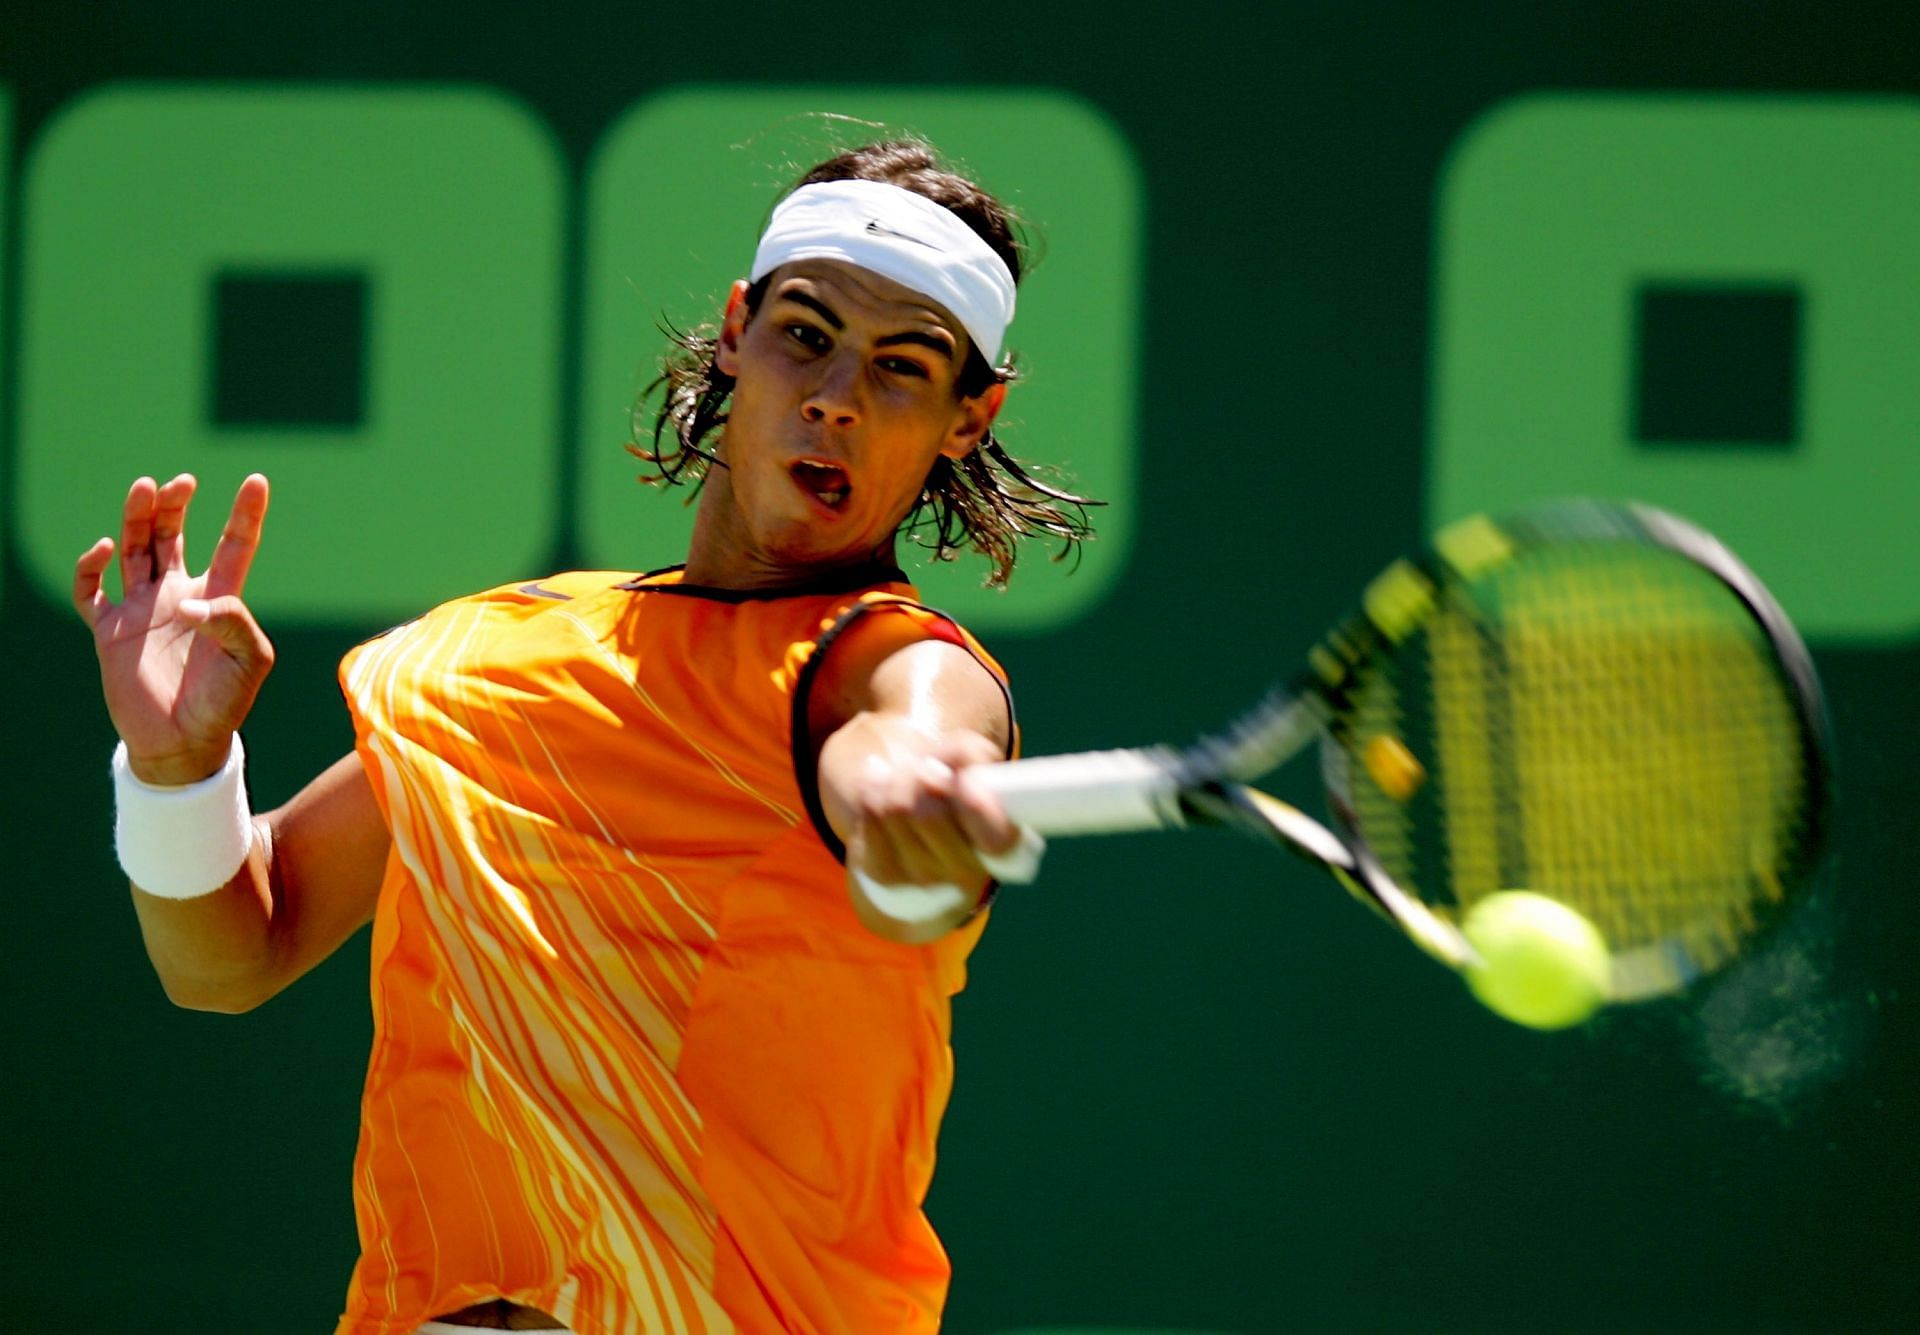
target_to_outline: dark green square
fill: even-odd
[[[1797,287],[1645,284],[1637,290],[1634,436],[1639,444],[1655,447],[1721,446],[1789,448],[1799,439],[1802,296]]]
[[[208,418],[215,428],[356,428],[365,420],[368,280],[364,273],[225,270],[214,275]]]

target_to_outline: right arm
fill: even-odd
[[[132,777],[157,786],[195,783],[218,771],[272,664],[272,647],[240,597],[267,510],[267,480],[254,474],[242,485],[207,573],[191,578],[184,566],[184,524],[195,481],[185,474],[161,486],[143,477],[129,491],[118,548],[124,593],[119,605],[108,600],[100,584],[117,546],[103,537],[77,562],[73,602],[93,631],[108,711],[123,741]],[[226,884],[193,898],[162,898],[132,886],[135,907],[148,953],[170,999],[187,1008],[236,1012],[258,1005],[326,957],[372,915],[388,849],[388,833],[359,758],[351,755],[333,765],[282,808],[254,818],[251,850]]]
[[[257,1007],[324,959],[372,917],[389,847],[389,835],[358,755],[350,754],[325,770],[287,804],[255,819],[252,851],[233,878],[215,892],[192,899],[161,898],[132,885],[133,902],[147,952],[170,1001],[189,1009],[237,1013]]]

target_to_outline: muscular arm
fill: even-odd
[[[372,916],[388,850],[389,836],[358,755],[349,755],[327,769],[284,806],[254,818],[254,848],[228,884],[210,894],[187,900],[155,897],[134,886],[133,899],[148,954],[170,1000],[186,1008],[235,1013],[260,1005],[330,954]]]
[[[947,642],[913,638],[901,618],[876,616],[856,627],[858,639],[838,645],[812,700],[813,735],[827,737],[819,753],[819,790],[829,823],[847,847],[847,862],[883,884],[901,887],[958,886],[965,898],[924,921],[903,922],[889,915],[851,875],[848,886],[856,911],[869,930],[904,944],[922,944],[970,919],[991,882],[973,850],[1005,851],[1018,837],[993,798],[973,791],[963,778],[966,766],[1005,759],[1012,729],[1007,700],[998,680],[965,649]]]

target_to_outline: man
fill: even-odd
[[[660,419],[678,444],[656,458],[670,477],[705,474],[685,568],[637,577],[585,572],[512,585],[448,604],[353,651],[341,668],[358,746],[276,812],[246,810],[238,730],[272,662],[272,648],[241,597],[268,506],[264,477],[243,483],[208,571],[191,578],[181,556],[193,478],[134,482],[117,543],[125,596],[113,605],[100,587],[117,545],[104,538],[78,560],[74,603],[93,629],[116,730],[117,841],[149,953],[171,999],[186,1007],[237,1012],[268,999],[372,920],[375,1029],[354,1178],[361,1246],[340,1335],[469,1329],[919,1331],[937,1327],[949,1266],[921,1211],[950,1080],[949,1015],[993,880],[1032,875],[1039,850],[966,775],[1016,746],[1010,698],[1001,672],[963,629],[919,605],[892,561],[897,530],[930,509],[943,547],[964,534],[1006,574],[1022,532],[1076,530],[990,437],[1009,379],[999,362],[1020,261],[1004,209],[912,142],[858,148],[814,169],[777,209],[714,337],[686,340]]]

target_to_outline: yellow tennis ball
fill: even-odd
[[[1366,744],[1362,753],[1363,764],[1377,786],[1392,800],[1403,803],[1409,800],[1425,782],[1426,772],[1420,762],[1399,738],[1386,734],[1374,734]]]
[[[1462,923],[1462,932],[1481,960],[1466,970],[1467,985],[1484,1005],[1509,1021],[1540,1030],[1558,1029],[1582,1023],[1606,1000],[1612,965],[1608,948],[1598,929],[1578,911],[1538,893],[1515,890],[1494,893],[1471,905]]]

